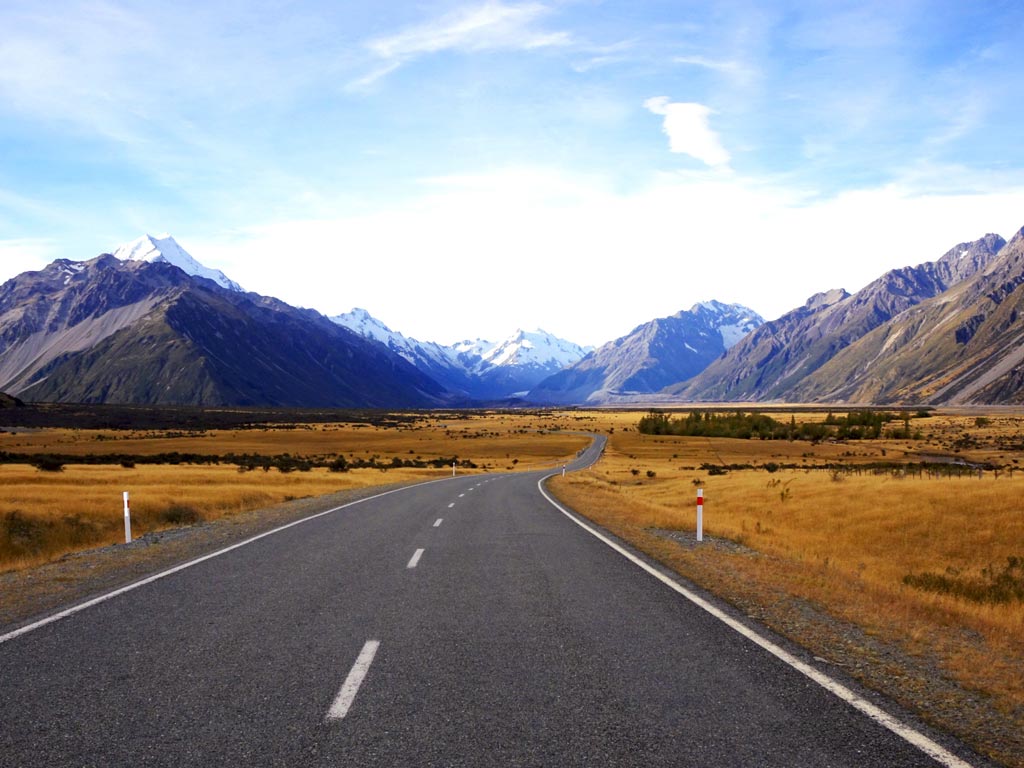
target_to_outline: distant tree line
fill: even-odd
[[[830,412],[823,422],[797,422],[794,414],[787,423],[758,412],[692,410],[687,415],[674,418],[664,411],[652,410],[638,423],[638,431],[644,434],[774,440],[802,440],[817,442],[826,439],[876,439],[883,436],[883,429],[888,423],[902,421],[902,427],[885,430],[884,436],[906,440],[920,435],[910,429],[909,416],[900,416],[891,412],[866,410],[854,411],[838,416]]]
[[[431,459],[394,457],[387,459],[377,456],[347,459],[342,455],[305,457],[286,453],[274,455],[250,454],[232,454],[216,455],[174,452],[144,455],[120,454],[90,454],[82,455],[51,453],[24,454],[0,451],[0,464],[29,464],[43,471],[59,472],[67,464],[88,465],[119,465],[126,468],[133,468],[137,465],[217,465],[222,464],[235,465],[243,472],[258,469],[268,471],[273,468],[285,473],[295,471],[309,471],[315,468],[326,468],[335,472],[344,472],[350,469],[439,468],[451,467],[453,463],[463,468],[473,469],[478,467],[472,460],[441,456]]]

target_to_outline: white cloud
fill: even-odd
[[[453,342],[472,334],[498,339],[519,327],[541,327],[580,343],[599,344],[625,334],[636,325],[710,298],[743,303],[772,319],[800,305],[813,293],[839,286],[854,292],[887,270],[937,258],[954,245],[994,231],[1007,237],[1024,223],[1024,187],[977,195],[922,195],[897,186],[870,188],[822,200],[803,190],[708,171],[661,175],[637,191],[622,193],[611,179],[546,168],[508,168],[500,170],[425,180],[420,197],[365,214],[269,223],[221,243],[188,238],[186,247],[203,262],[222,269],[249,288],[332,314],[360,305],[384,319],[394,329],[423,340]]]
[[[715,113],[707,106],[696,103],[673,103],[666,97],[654,97],[644,101],[644,106],[654,114],[664,116],[663,131],[669,137],[670,149],[673,153],[687,154],[703,162],[709,166],[727,166],[730,160],[730,155],[722,145],[718,136],[709,126],[709,116]]]
[[[748,85],[754,78],[754,71],[738,61],[730,59],[715,59],[696,55],[692,56],[678,56],[673,59],[674,63],[710,70],[728,76],[741,85]]]
[[[55,245],[52,241],[42,238],[20,238],[18,239],[0,239],[0,264],[2,268],[0,275],[0,282],[26,271],[33,271],[40,270],[54,259]]]
[[[366,47],[377,57],[388,63],[356,81],[349,86],[365,86],[388,74],[402,64],[419,56],[449,50],[472,52],[491,50],[528,50],[569,44],[571,39],[568,33],[559,31],[551,32],[536,28],[535,23],[550,12],[548,8],[538,3],[511,5],[496,1],[459,9],[432,21],[406,28],[392,35],[377,37],[366,43]]]

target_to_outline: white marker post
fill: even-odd
[[[567,465],[563,464],[562,471],[562,477],[565,477],[566,473],[566,466]]]
[[[699,543],[703,541],[703,489],[699,488],[697,492],[697,516],[696,539]]]
[[[452,471],[452,476],[455,477],[456,475],[456,463],[457,462],[453,461],[452,467],[453,473]]]
[[[124,515],[125,541],[126,545],[132,542],[131,531],[130,511],[129,498],[129,491],[123,491]]]

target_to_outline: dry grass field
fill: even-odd
[[[452,472],[449,458],[458,457],[460,472],[529,470],[566,461],[588,443],[588,438],[562,430],[576,429],[574,418],[545,413],[523,415],[460,414],[454,418],[427,416],[389,426],[362,424],[287,425],[249,429],[184,432],[46,429],[0,433],[0,451],[26,457],[56,454],[69,459],[60,471],[43,471],[27,463],[0,464],[0,570],[31,567],[76,550],[124,541],[122,491],[130,491],[133,535],[217,518],[288,500],[355,488],[444,477]],[[342,455],[351,464],[371,461],[378,466],[333,473],[322,466],[303,471],[282,471],[276,466],[245,471],[234,463],[213,463],[217,458],[232,455],[330,460]],[[134,462],[97,464],[74,463],[74,458],[132,456]],[[174,464],[147,464],[147,457],[176,453],[189,458]],[[396,466],[442,458],[441,466]]]
[[[962,688],[980,694],[1004,716],[1017,739],[986,748],[1008,764],[1024,765],[1024,528],[1024,471],[1015,471],[1023,457],[1020,415],[936,415],[913,420],[919,439],[888,439],[819,443],[644,435],[634,429],[641,413],[606,415],[612,434],[603,460],[591,469],[551,482],[560,499],[705,587],[741,605],[792,637],[794,628],[781,604],[791,597],[898,646],[914,656],[929,659]],[[940,474],[867,466],[885,462],[918,462],[922,459],[987,463],[996,468],[979,473],[970,467]],[[951,704],[949,711],[935,718],[962,732],[970,732],[972,713]],[[695,545],[696,488],[704,489],[704,545]],[[828,658],[838,638],[799,636],[795,637]],[[906,678],[899,687],[911,705],[926,682]],[[676,531],[685,545],[666,538],[665,531]],[[730,465],[752,465],[747,469],[711,469]],[[824,418],[823,414],[798,414],[798,419]],[[887,686],[886,680],[868,680],[877,687]]]

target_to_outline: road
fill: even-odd
[[[375,497],[287,528],[19,635],[0,638],[0,766],[887,766],[934,766],[943,764],[873,720],[612,549],[546,500],[538,487],[544,472],[455,477]],[[962,747],[945,742],[947,748],[980,766]],[[599,443],[569,469],[594,460]]]

